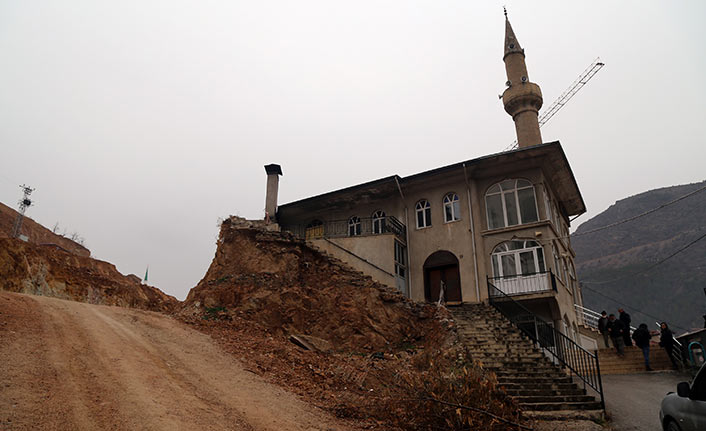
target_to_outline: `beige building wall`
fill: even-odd
[[[396,287],[394,260],[394,246],[395,236],[391,234],[382,234],[362,237],[357,237],[318,239],[310,241],[317,248],[347,263],[352,267],[370,276],[375,280],[392,288]]]
[[[475,268],[470,223],[469,203],[466,183],[461,177],[455,181],[448,181],[443,184],[435,185],[429,182],[413,188],[404,188],[409,217],[409,269],[411,286],[410,290],[412,299],[419,301],[425,301],[424,264],[427,258],[437,251],[449,251],[458,259],[462,301],[467,302],[478,302]],[[448,193],[454,193],[459,196],[460,220],[448,222],[444,222],[444,213],[443,200]],[[415,206],[422,198],[430,202],[432,226],[423,228],[417,228]]]

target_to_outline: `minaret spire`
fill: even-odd
[[[505,21],[505,39],[503,60],[505,64],[507,79],[507,87],[502,97],[506,112],[511,115],[515,124],[519,148],[541,144],[542,140],[538,120],[538,112],[543,102],[541,91],[538,85],[529,81],[525,60],[525,54],[517,39],[507,16],[507,11],[504,7]]]

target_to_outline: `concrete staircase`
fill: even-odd
[[[596,401],[595,397],[587,395],[585,390],[581,388],[559,367],[555,365],[506,319],[490,305],[482,304],[465,304],[459,307],[450,308],[457,323],[459,336],[474,358],[480,361],[483,367],[494,372],[500,384],[510,395],[514,397],[525,411],[536,416],[549,418],[553,415],[559,418],[568,415],[590,418],[602,417],[601,401]],[[573,415],[576,411],[582,414]]]
[[[619,357],[614,348],[608,349],[599,349],[599,357],[601,374],[629,374],[642,373],[646,372],[644,362],[644,358],[641,350],[637,346],[625,347],[625,357]],[[672,364],[663,348],[656,344],[650,346],[650,366],[654,371],[671,370]]]

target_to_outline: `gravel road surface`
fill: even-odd
[[[165,315],[131,309],[94,305],[43,297],[0,292],[0,430],[243,430],[278,430],[309,431],[348,430],[352,428],[282,389],[267,383],[257,376],[243,369],[240,363],[217,347],[208,336],[193,330]]]

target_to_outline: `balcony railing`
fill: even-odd
[[[584,389],[589,386],[600,395],[602,408],[605,408],[603,390],[597,351],[592,353],[583,348],[573,340],[560,332],[550,324],[498,289],[489,280],[488,285],[489,303],[524,334],[532,340],[547,355],[554,360],[584,383]]]
[[[351,237],[366,236],[392,233],[403,242],[406,242],[406,226],[393,216],[387,216],[382,218],[359,218],[357,223],[352,224],[347,220],[335,220],[325,222],[319,225],[311,226],[287,226],[284,228],[297,236],[304,239],[332,238]]]
[[[499,290],[506,295],[519,295],[545,292],[557,290],[555,276],[550,270],[533,274],[495,277],[489,277],[488,282],[493,284]]]

